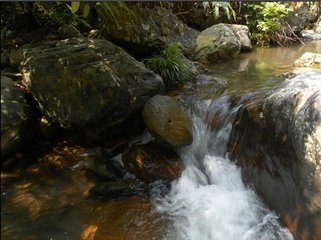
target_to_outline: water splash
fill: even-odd
[[[181,157],[184,161],[186,167],[179,179],[172,183],[172,188],[166,196],[156,199],[156,210],[167,215],[173,224],[166,232],[164,239],[214,240],[293,240],[291,233],[277,222],[277,216],[263,204],[254,191],[242,182],[240,169],[226,157],[226,148],[234,117],[242,101],[233,105],[230,98],[224,97],[214,102],[204,102],[195,106],[191,114],[193,122],[193,134],[194,140],[191,146],[181,149]],[[213,121],[215,121],[215,128],[213,129]]]

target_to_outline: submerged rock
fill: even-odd
[[[248,182],[252,182],[256,190],[270,207],[276,211],[294,234],[296,238],[301,239],[303,235],[310,239],[319,239],[321,235],[321,224],[317,219],[321,219],[321,101],[321,70],[298,75],[292,79],[286,81],[279,87],[262,99],[251,100],[240,108],[235,120],[229,145],[231,158],[235,160],[242,168],[243,178]]]
[[[100,137],[109,129],[122,125],[141,110],[147,100],[152,96],[164,92],[164,85],[162,79],[128,54],[124,50],[105,40],[76,38],[47,42],[40,47],[29,49],[25,54],[22,69],[25,84],[38,102],[43,113],[50,122],[57,122],[63,127],[77,129],[81,132],[93,130],[95,137]]]
[[[207,61],[216,62],[229,59],[237,56],[240,52],[241,48],[241,44],[239,39],[235,35],[231,29],[224,24],[218,24],[206,29],[199,34],[196,40],[196,46],[193,51],[192,58],[199,61]]]
[[[104,33],[115,42],[129,48],[128,50],[133,52],[138,55],[143,55],[159,49],[164,49],[169,44],[175,43],[182,47],[184,53],[191,51],[194,47],[198,31],[195,30],[189,27],[178,19],[172,12],[166,9],[157,7],[153,8],[134,7],[128,6],[126,11],[120,7],[118,11],[114,11],[113,14],[106,13],[105,3],[98,3],[96,9],[97,9],[97,13],[101,21],[101,25],[104,26]]]
[[[192,143],[193,139],[191,132],[191,128],[190,121],[187,115],[183,109],[177,101],[168,96],[157,95],[148,100],[144,107],[143,112],[143,119],[145,123],[147,128],[154,137],[164,142],[170,146],[177,147],[188,145]]]
[[[137,145],[132,147],[128,149],[124,152],[122,160],[126,169],[130,172],[134,174],[139,178],[147,182],[153,182],[157,180],[172,180],[179,177],[182,170],[182,163],[179,158],[175,153],[170,150],[165,148],[158,144],[153,143],[149,143],[144,145]]]
[[[105,199],[110,199],[117,198],[128,197],[140,194],[144,194],[148,189],[148,185],[145,183],[139,180],[135,179],[127,179],[125,180],[111,181],[109,182],[101,183],[90,189],[89,192],[90,196],[94,198]]]
[[[1,75],[1,157],[4,158],[30,143],[34,135],[35,131],[35,119],[32,113],[31,107],[27,104],[25,95],[23,91],[16,86],[14,81],[7,77]]]

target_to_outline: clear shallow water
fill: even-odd
[[[89,198],[87,192],[94,183],[80,173],[74,173],[72,164],[63,170],[53,170],[42,167],[38,162],[39,157],[34,159],[36,163],[29,166],[1,173],[1,239],[51,239],[55,240],[66,239],[124,240],[139,239],[215,239],[223,240],[234,239],[271,239],[275,235],[280,235],[274,239],[288,238],[286,231],[279,226],[274,214],[264,207],[253,191],[241,182],[239,169],[229,161],[225,155],[226,149],[225,142],[231,127],[230,122],[241,98],[234,104],[228,104],[229,95],[242,95],[249,98],[254,91],[267,91],[283,81],[278,75],[291,69],[294,61],[305,51],[321,52],[321,41],[308,42],[304,47],[300,45],[287,48],[260,48],[251,53],[243,54],[229,62],[207,66],[215,72],[215,76],[227,80],[227,87],[219,93],[213,93],[214,85],[210,82],[204,82],[182,90],[179,95],[190,110],[194,120],[194,132],[196,140],[190,148],[182,149],[181,154],[188,167],[181,178],[174,184],[171,193],[165,197],[151,200],[140,197],[133,197],[126,200],[100,202]],[[221,109],[221,113],[217,118],[213,109]],[[50,151],[43,154],[55,157],[54,151]],[[223,121],[209,121],[216,118]],[[214,130],[208,130],[210,124]],[[221,96],[217,101],[211,101]],[[68,153],[65,158],[70,159]]]

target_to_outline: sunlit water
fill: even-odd
[[[262,202],[251,188],[246,186],[242,181],[240,169],[235,164],[230,161],[226,155],[226,148],[232,126],[231,123],[237,110],[240,105],[231,108],[229,98],[224,97],[214,102],[216,111],[220,113],[220,128],[211,130],[210,123],[217,112],[212,110],[210,116],[206,121],[197,114],[204,114],[204,109],[192,114],[194,140],[192,145],[182,149],[181,156],[185,163],[186,168],[179,179],[173,183],[170,193],[162,198],[156,198],[156,207],[159,212],[166,214],[173,223],[173,227],[168,229],[163,239],[213,240],[289,240],[293,238],[288,230],[279,225],[276,214],[266,208]],[[208,107],[213,110],[213,105]]]
[[[151,200],[139,196],[117,201],[99,201],[88,198],[87,191],[95,184],[86,178],[73,172],[73,167],[63,171],[55,171],[41,167],[36,157],[35,164],[1,173],[1,239],[41,239],[63,240],[76,239],[87,240],[186,239],[196,240],[209,239],[225,240],[234,239],[291,239],[286,229],[281,227],[275,214],[266,208],[250,186],[246,186],[241,182],[240,169],[230,162],[226,154],[226,144],[235,112],[242,102],[242,98],[252,97],[253,92],[266,92],[283,81],[278,75],[291,69],[294,61],[305,51],[321,52],[321,41],[316,41],[288,48],[272,48],[268,49],[258,48],[253,53],[242,54],[237,58],[225,63],[209,65],[217,77],[226,81],[228,86],[218,93],[214,93],[215,84],[208,82],[197,83],[180,91],[177,96],[182,100],[184,105],[190,112],[193,122],[194,141],[192,146],[181,149],[180,153],[186,165],[186,169],[180,178],[172,184],[172,188],[168,195],[160,197],[155,187],[155,195]],[[220,109],[219,122],[209,124]],[[243,97],[229,101],[234,94]],[[216,127],[210,130],[210,125]]]

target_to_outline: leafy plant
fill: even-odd
[[[276,43],[280,45],[288,41],[291,41],[295,35],[291,30],[284,20],[285,18],[292,10],[288,3],[274,2],[265,2],[263,3],[244,3],[243,7],[246,13],[245,16],[246,21],[250,28],[253,34],[253,38],[261,45],[268,45],[271,43]]]
[[[170,44],[163,50],[161,54],[155,55],[145,60],[146,64],[154,71],[160,75],[164,81],[165,87],[169,90],[174,89],[183,84],[187,81],[192,78],[193,74],[193,67],[189,61],[185,58],[178,46],[174,44]]]
[[[212,13],[213,14],[215,19],[218,19],[221,15],[221,10],[223,10],[224,14],[227,16],[228,20],[231,20],[233,16],[234,21],[235,19],[235,13],[229,2],[219,2],[210,1],[206,2],[203,2],[202,4],[204,8],[205,9],[209,9],[210,13]]]
[[[70,19],[71,24],[75,26],[76,28],[79,24],[80,26],[82,25],[88,28],[92,28],[91,27],[85,19],[89,16],[91,7],[89,2],[80,2],[74,1],[76,2],[71,2],[71,4],[69,6],[67,3],[67,6],[71,14],[71,21]]]
[[[101,28],[103,29],[101,30],[108,29],[108,27],[105,22],[104,20],[109,18],[107,17],[110,16],[114,19],[114,20],[116,24],[117,28],[119,28],[119,25],[117,20],[117,16],[123,11],[127,14],[131,16],[131,21],[132,21],[136,20],[137,16],[135,14],[132,10],[128,8],[125,2],[100,2],[96,4],[96,9],[99,14],[103,19]]]

